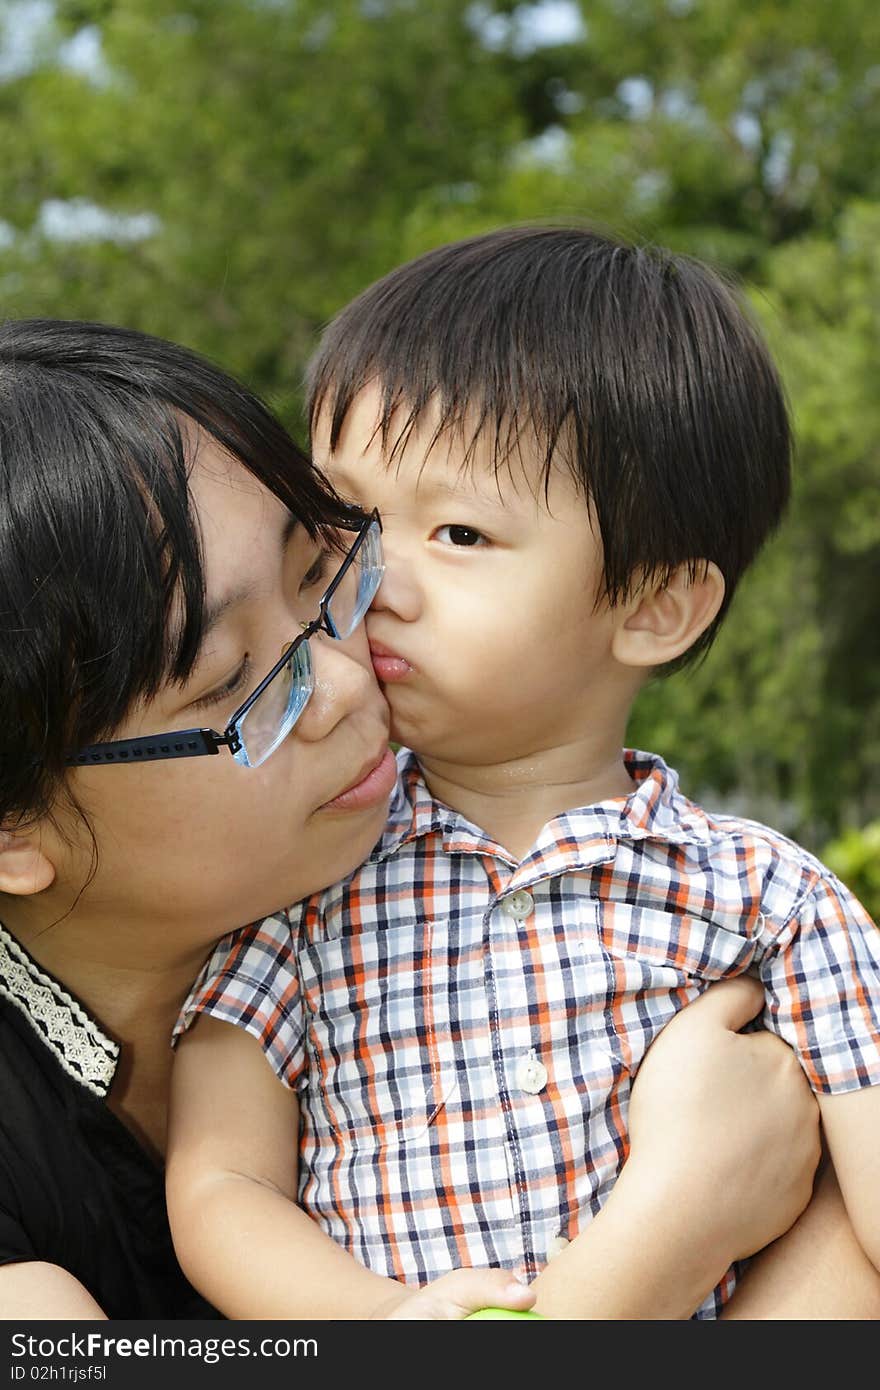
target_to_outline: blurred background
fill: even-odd
[[[159,333],[205,352],[265,395],[301,440],[302,370],[323,323],[353,294],[400,261],[445,241],[512,222],[572,217],[705,258],[739,278],[770,340],[790,394],[798,438],[796,493],[788,520],[748,578],[705,665],[645,689],[629,731],[630,743],[659,751],[681,772],[684,790],[714,806],[768,821],[825,857],[880,917],[880,78],[880,5],[871,0],[551,0],[534,4],[417,0],[0,0],[0,315],[96,318]]]

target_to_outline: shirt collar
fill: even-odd
[[[677,773],[656,754],[624,748],[624,763],[636,786],[628,797],[621,797],[564,812],[546,823],[522,868],[534,861],[542,863],[546,872],[552,858],[560,861],[553,868],[584,867],[613,859],[618,842],[654,839],[677,844],[706,844],[712,835],[706,815],[680,792]],[[371,857],[379,861],[392,855],[407,842],[435,834],[440,836],[446,853],[491,853],[514,861],[481,830],[451,808],[431,797],[414,753],[402,748],[398,754],[398,781],[385,830]]]
[[[107,1037],[77,1001],[35,962],[18,942],[0,924],[0,996],[9,1001],[27,1021],[67,1074],[101,1099],[107,1095],[116,1070],[120,1049],[118,1044]]]

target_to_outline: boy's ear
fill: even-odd
[[[624,615],[615,630],[612,645],[613,654],[621,664],[636,667],[657,667],[674,660],[690,649],[716,617],[724,599],[725,581],[715,562],[699,562],[693,577],[687,565],[679,565],[665,585],[658,587],[648,585],[623,607]]]
[[[13,831],[0,829],[0,892],[21,896],[28,896],[38,893],[51,886],[55,879],[55,868],[42,849],[39,828],[35,827],[29,830]]]

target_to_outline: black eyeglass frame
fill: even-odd
[[[67,766],[84,766],[152,762],[178,758],[188,758],[215,755],[225,746],[233,756],[241,749],[242,744],[237,727],[264,691],[294,658],[299,648],[321,630],[338,641],[339,635],[329,615],[329,607],[336,592],[362,547],[373,524],[377,522],[381,534],[382,524],[378,510],[374,508],[358,527],[358,533],[343,561],[321,598],[317,616],[305,626],[276,663],[245,700],[232,714],[222,734],[211,728],[190,729],[93,744],[66,758]]]

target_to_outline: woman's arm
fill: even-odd
[[[632,1092],[629,1121],[631,1151],[607,1204],[576,1240],[547,1266],[535,1282],[536,1310],[553,1318],[674,1319],[688,1318],[735,1260],[755,1252],[783,1233],[808,1204],[820,1151],[817,1107],[792,1051],[769,1032],[738,1033],[763,1006],[763,991],[758,982],[744,977],[714,986],[669,1024],[649,1050]]]
[[[93,1298],[78,1280],[66,1270],[58,1266],[42,1262],[29,1261],[4,1265],[0,1269],[0,1320],[91,1320],[104,1319],[105,1315]]]
[[[371,1272],[338,1246],[296,1205],[299,1114],[295,1095],[276,1078],[257,1041],[240,1027],[202,1016],[179,1042],[173,1070],[167,1173],[169,1218],[178,1258],[191,1283],[226,1316],[238,1319],[343,1319],[396,1318],[455,1319],[486,1305],[526,1310],[534,1303],[534,1293],[503,1270],[458,1270],[419,1291]]]
[[[826,1162],[810,1205],[791,1229],[756,1258],[721,1315],[724,1319],[756,1320],[880,1320],[880,1277],[857,1241],[842,1198],[833,1167]]]

